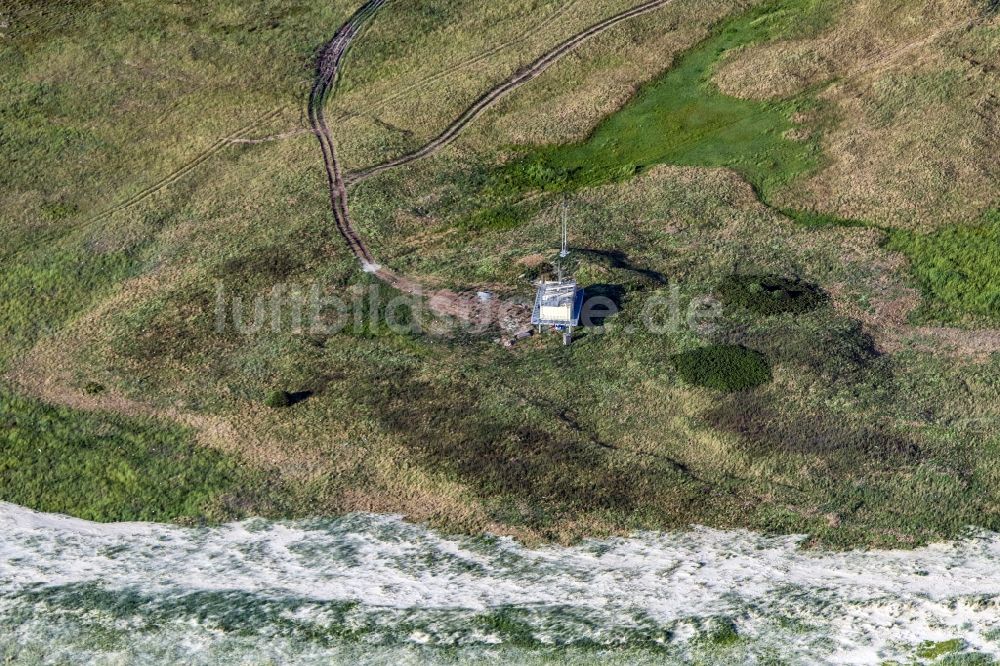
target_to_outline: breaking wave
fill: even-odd
[[[526,548],[506,538],[445,536],[393,516],[355,515],[334,519],[291,521],[250,520],[222,526],[191,528],[146,523],[98,524],[0,503],[0,653],[5,663],[497,663],[657,663],[699,660],[712,664],[753,661],[873,663],[887,660],[926,661],[945,654],[979,658],[1000,655],[1000,534],[981,533],[911,551],[815,552],[799,548],[802,537],[767,537],[744,531],[692,530],[586,542],[573,547]]]

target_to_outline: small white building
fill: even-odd
[[[572,279],[561,279],[556,281],[543,281],[539,283],[532,315],[532,324],[537,326],[540,333],[543,326],[551,326],[564,333],[564,344],[568,344],[572,338],[572,328],[578,325],[583,302],[583,292]]]
[[[550,326],[563,333],[563,344],[569,344],[572,339],[572,329],[579,324],[584,297],[584,293],[572,278],[564,277],[561,262],[557,261],[558,279],[554,281],[539,281],[531,320],[541,334],[542,326]],[[568,227],[565,200],[562,207],[562,227],[560,260],[569,256],[568,235]]]

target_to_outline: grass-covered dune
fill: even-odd
[[[9,158],[2,168],[0,295],[0,499],[101,520],[221,520],[249,514],[296,516],[362,511],[398,512],[454,530],[500,532],[535,540],[705,524],[810,533],[815,542],[838,546],[910,544],[953,535],[969,524],[997,529],[1000,359],[988,345],[998,321],[994,249],[995,135],[972,128],[952,147],[946,130],[983,107],[995,80],[999,21],[982,2],[884,3],[853,1],[678,2],[601,34],[487,112],[441,153],[364,181],[349,191],[354,222],[380,262],[427,285],[531,297],[531,281],[551,270],[563,200],[571,222],[572,268],[579,281],[619,309],[564,349],[555,336],[536,337],[506,350],[487,335],[456,333],[425,311],[422,332],[399,331],[365,314],[400,295],[359,270],[333,225],[319,147],[303,119],[315,51],[356,8],[352,2],[165,5],[137,0],[116,4],[18,2],[2,11],[0,139]],[[371,166],[421,146],[489,88],[558,43],[630,2],[389,2],[357,39],[326,113],[347,170]],[[325,332],[297,325],[295,307],[315,293],[356,305],[361,324]],[[889,214],[907,180],[885,177],[887,146],[906,134],[916,143],[901,172],[924,174],[923,195],[906,215]],[[232,326],[232,305],[276,294],[286,307],[252,333]],[[933,114],[925,132],[897,101],[901,90]],[[720,304],[713,317],[688,323],[685,312],[712,299]],[[942,71],[964,95],[944,94],[928,82]],[[871,48],[851,51],[846,36],[862,35]],[[969,172],[978,177],[954,188],[948,174]]]
[[[61,512],[92,520],[146,521],[184,521],[223,520],[241,515],[245,506],[259,504],[270,492],[265,476],[247,472],[236,458],[199,447],[187,431],[167,424],[103,415],[82,414],[62,407],[45,405],[5,390],[0,395],[0,447],[0,484],[3,488],[3,500],[45,511]]]

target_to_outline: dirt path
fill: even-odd
[[[157,192],[176,182],[220,151],[235,141],[238,137],[251,131],[281,113],[283,109],[278,108],[262,116],[249,125],[240,128],[228,135],[217,140],[179,168],[163,177],[159,180],[115,205],[98,213],[84,223],[85,224],[101,221],[116,212],[135,205],[143,201]]]
[[[352,185],[389,169],[400,166],[431,155],[451,143],[465,127],[503,97],[517,88],[539,76],[550,67],[582,43],[624,21],[661,8],[675,1],[673,0],[652,0],[606,19],[569,38],[547,53],[541,56],[529,65],[481,96],[440,134],[419,149],[379,165],[360,170],[349,174],[346,179],[346,185]]]
[[[320,50],[317,60],[314,84],[311,89],[307,104],[309,123],[321,147],[328,183],[332,213],[336,225],[351,251],[358,259],[366,271],[373,272],[376,267],[375,261],[363,240],[353,227],[348,214],[346,190],[336,151],[336,146],[326,121],[323,108],[326,99],[336,83],[341,62],[351,42],[369,18],[384,4],[387,0],[371,0],[362,5]]]
[[[428,308],[438,314],[477,324],[496,323],[508,334],[528,329],[530,309],[526,303],[496,299],[482,300],[472,291],[460,293],[449,290],[427,290],[416,280],[398,274],[379,265],[351,221],[348,204],[347,186],[386,170],[414,161],[441,149],[455,139],[465,127],[503,96],[537,77],[549,67],[586,40],[624,21],[667,5],[675,0],[652,0],[597,23],[565,41],[480,97],[436,138],[417,151],[377,166],[353,174],[345,178],[337,157],[336,144],[325,117],[324,104],[335,87],[344,54],[366,22],[388,0],[369,0],[356,11],[321,49],[317,59],[315,79],[307,104],[310,125],[320,144],[330,193],[331,210],[337,229],[364,270],[404,293],[425,297]]]
[[[357,10],[320,51],[317,59],[315,81],[309,96],[307,106],[310,125],[320,145],[329,189],[331,210],[336,227],[363,269],[400,291],[426,299],[427,306],[434,313],[470,323],[497,323],[510,334],[527,326],[527,308],[519,304],[494,299],[483,301],[473,293],[459,293],[448,290],[427,290],[417,281],[398,274],[379,265],[350,219],[347,193],[342,171],[337,156],[336,145],[324,114],[324,102],[335,87],[343,57],[351,43],[367,21],[388,0],[370,0]]]
[[[408,94],[423,89],[453,73],[466,69],[485,60],[491,56],[503,51],[530,38],[557,21],[573,7],[579,0],[569,0],[558,8],[555,13],[506,42],[486,50],[470,58],[452,64],[396,91],[392,94],[368,105],[364,110],[363,114],[345,111],[337,116],[337,120],[343,120],[360,115],[368,115],[382,109],[391,102],[401,98]]]

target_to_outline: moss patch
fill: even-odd
[[[715,292],[726,306],[743,308],[759,315],[770,316],[784,313],[799,314],[812,310],[826,302],[827,297],[818,286],[794,278],[766,275],[733,275],[724,279]]]
[[[630,103],[604,120],[587,140],[579,143],[539,148],[505,167],[501,175],[501,189],[519,191],[527,189],[564,190],[622,180],[652,165],[665,164],[734,168],[747,178],[766,201],[770,191],[817,167],[818,148],[814,142],[797,142],[785,137],[795,125],[790,118],[796,112],[817,104],[807,96],[790,100],[760,102],[724,95],[711,80],[720,56],[744,45],[777,39],[785,35],[820,30],[832,17],[831,4],[804,0],[775,0],[754,8],[721,24],[712,36],[684,55],[674,67],[644,87]]]

